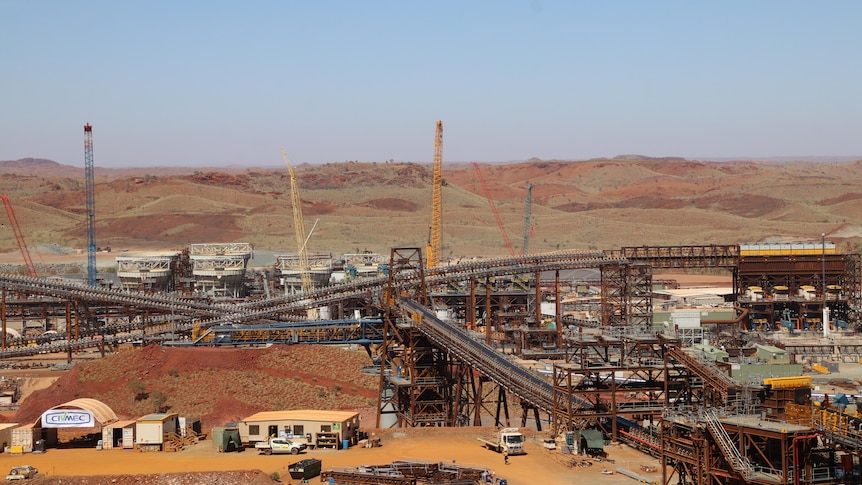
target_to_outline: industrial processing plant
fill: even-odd
[[[277,255],[272,265],[249,267],[255,251],[250,243],[195,243],[182,250],[123,254],[116,258],[119,287],[99,283],[90,259],[86,279],[1,275],[2,360],[13,360],[48,354],[69,356],[86,349],[110,350],[151,344],[187,349],[336,344],[366,349],[369,369],[379,378],[374,428],[510,427],[513,422],[575,449],[601,457],[600,442],[626,443],[661,461],[662,484],[706,485],[748,483],[785,485],[855,483],[862,474],[860,422],[854,394],[830,397],[816,389],[815,378],[862,360],[862,339],[856,334],[862,322],[862,260],[857,252],[843,250],[823,235],[819,241],[693,245],[642,246],[532,253],[528,249],[529,217],[525,217],[520,256],[506,236],[509,257],[469,256],[456,260],[443,258],[441,242],[442,212],[442,123],[437,124],[432,190],[432,223],[425,247],[392,247],[388,255],[359,251],[338,255],[308,251],[296,176],[286,155],[282,153],[290,176],[296,248]],[[682,288],[673,274],[724,275],[728,288]]]
[[[188,334],[187,346],[350,343],[369,347],[382,373],[377,425],[398,427],[503,425],[519,414],[521,425],[561,436],[586,426],[656,456],[685,481],[708,484],[711,476],[734,476],[739,482],[792,483],[782,477],[831,473],[855,468],[856,417],[834,404],[819,403],[809,380],[800,378],[803,366],[857,362],[862,356],[862,341],[854,333],[859,324],[859,255],[841,253],[825,244],[645,247],[479,260],[429,268],[419,248],[394,248],[386,264],[388,275],[334,280],[308,291],[247,299],[240,307],[224,296],[260,293],[250,271],[273,278],[262,285],[275,285],[276,269],[246,270],[251,247],[209,244],[188,251],[206,261],[206,278],[236,263],[225,292],[191,291],[181,298],[150,290],[143,294],[97,287],[82,291],[81,284],[5,276],[0,281],[17,298],[7,298],[4,323],[39,313],[39,319],[52,323],[66,319],[66,300],[82,302],[75,307],[97,309],[78,322],[64,321],[68,333],[27,337],[39,345],[24,345],[6,335],[3,358],[13,358],[45,351],[58,352],[100,344],[116,345],[169,332],[172,340]],[[729,318],[666,327],[653,321],[653,270],[723,268],[733,277],[734,296],[728,300]],[[583,281],[569,277],[571,271],[590,269],[593,276]],[[212,288],[218,276],[200,281],[202,288]],[[169,328],[153,315],[172,315]],[[308,319],[324,309],[330,320]],[[704,461],[712,464],[706,474],[698,470]],[[735,447],[740,440],[748,445],[744,454]],[[508,409],[514,397],[520,409]]]

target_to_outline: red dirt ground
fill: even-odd
[[[508,481],[509,485],[568,485],[586,483],[597,485],[630,485],[633,480],[621,474],[605,475],[600,472],[604,469],[615,470],[620,467],[636,472],[658,483],[662,474],[641,472],[640,465],[658,466],[658,461],[625,445],[613,444],[605,447],[611,461],[595,462],[578,455],[564,455],[543,449],[540,435],[527,432],[526,455],[510,457],[511,465],[504,465],[502,455],[483,448],[476,438],[493,434],[493,428],[415,428],[404,430],[369,430],[381,438],[382,447],[371,448],[355,447],[345,450],[310,450],[298,456],[286,455],[265,456],[249,450],[239,453],[218,453],[208,440],[174,453],[164,452],[144,453],[128,450],[62,449],[24,456],[0,456],[0,467],[27,464],[34,466],[45,476],[33,483],[70,484],[112,484],[119,485],[142,484],[244,484],[260,485],[272,483],[269,477],[277,473],[283,483],[298,485],[301,481],[289,478],[288,466],[301,459],[315,458],[321,460],[323,470],[350,468],[365,465],[381,465],[403,460],[432,463],[445,462],[491,470]],[[578,463],[588,462],[591,466],[572,466],[573,460]],[[311,483],[319,483],[318,478],[312,478]],[[257,474],[248,470],[261,470]]]

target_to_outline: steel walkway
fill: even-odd
[[[540,410],[551,413],[553,409],[553,385],[543,376],[527,369],[482,341],[476,340],[459,327],[445,322],[437,318],[433,311],[413,301],[403,299],[395,301],[395,306],[404,319],[417,326],[418,330],[438,346],[448,351],[459,360],[471,366],[514,395],[535,406]],[[576,409],[589,410],[594,406],[589,402],[573,396],[573,404]]]

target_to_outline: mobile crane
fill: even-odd
[[[284,148],[282,147],[281,152],[289,173],[293,216],[301,271],[301,290],[305,294],[311,291],[313,286],[310,273],[304,225],[301,209],[301,201],[295,173]]]
[[[489,190],[483,176],[479,165],[477,162],[473,162],[474,169],[496,221],[507,248],[510,256],[514,258],[516,254],[512,244],[507,234],[501,218],[492,198]]]
[[[34,278],[38,276],[35,267],[28,251],[24,237],[21,231],[12,205],[9,199],[6,195],[0,195],[0,199],[3,203],[7,214],[8,219],[13,230],[16,240],[25,262],[29,276]]]

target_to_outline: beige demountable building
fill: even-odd
[[[138,449],[145,450],[159,451],[163,449],[168,437],[173,434],[176,435],[179,431],[179,415],[176,413],[154,413],[137,418],[135,427],[136,441],[135,445]]]
[[[0,423],[0,452],[5,451],[8,446],[10,446],[12,433],[13,429],[20,425],[17,423]]]
[[[350,411],[312,410],[288,410],[259,412],[240,421],[237,425],[243,443],[252,443],[264,441],[270,437],[284,437],[298,439],[310,446],[316,447],[340,449],[350,445],[355,445],[358,439],[358,430],[360,425],[359,413]]]
[[[102,435],[103,449],[133,449],[135,444],[136,420],[124,420],[112,423],[112,424],[103,426],[102,431]]]

